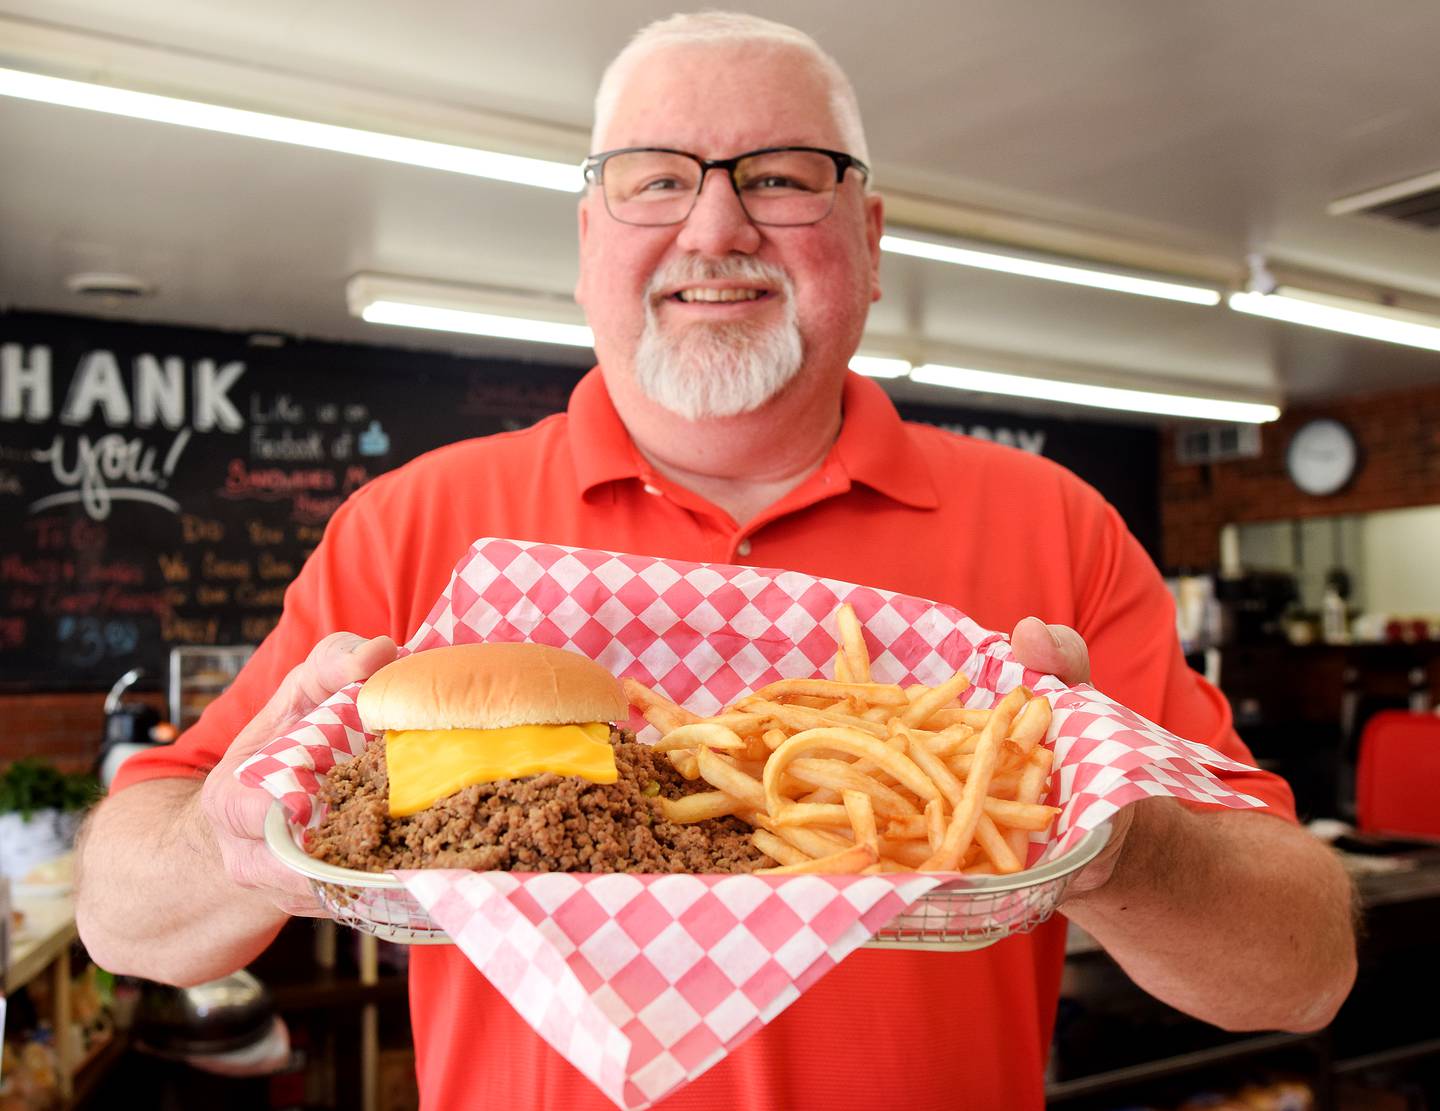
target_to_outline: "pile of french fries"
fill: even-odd
[[[957,700],[969,683],[961,671],[935,687],[872,683],[870,661],[859,620],[848,603],[837,611],[839,640],[832,679],[784,679],[751,693],[709,717],[697,716],[633,679],[622,681],[630,701],[662,735],[656,745],[687,780],[702,780],[713,789],[658,801],[668,819],[685,824],[734,814],[754,827],[752,842],[777,864],[761,873],[865,873],[897,871],[957,871],[974,874],[1010,874],[1025,868],[1031,832],[1048,830],[1059,810],[1043,804],[1054,754],[1042,744],[1052,717],[1048,701],[1023,687],[1014,688],[989,710],[967,709]]]

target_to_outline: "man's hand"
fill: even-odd
[[[1075,630],[1063,625],[1048,625],[1036,617],[1026,617],[1017,624],[1011,636],[1011,645],[1017,659],[1028,668],[1054,675],[1067,685],[1072,686],[1091,682],[1088,649],[1083,639]]]
[[[234,776],[238,766],[344,685],[366,678],[397,654],[388,636],[370,640],[345,632],[327,637],[285,678],[269,702],[233,740],[223,758],[203,781],[181,775],[140,781],[103,799],[86,820],[77,843],[76,924],[92,959],[113,972],[184,986],[207,982],[243,967],[264,951],[291,914],[318,915],[320,910],[305,881],[271,858],[263,839],[263,818],[274,800],[264,789],[243,786]]]
[[[368,678],[374,671],[395,658],[397,648],[386,635],[368,640],[355,634],[341,632],[326,637],[288,675],[271,699],[233,741],[222,760],[211,770],[198,796],[198,807],[211,832],[231,882],[264,895],[288,914],[316,916],[323,914],[308,882],[282,865],[271,854],[263,839],[264,817],[275,799],[263,789],[244,786],[235,776],[236,769],[263,746],[292,729],[297,722],[336,691],[353,682]]]
[[[1355,977],[1355,946],[1351,925],[1349,881],[1333,856],[1301,828],[1269,815],[1239,811],[1192,814],[1173,798],[1151,798],[1123,807],[1111,819],[1112,835],[1104,850],[1071,880],[1061,910],[1089,932],[1140,986],[1176,1008],[1228,1029],[1317,1030],[1332,1020]],[[1052,674],[1068,685],[1090,682],[1088,648],[1076,631],[1031,617],[1018,623],[1010,639],[1015,656],[1026,667]],[[1125,850],[1132,831],[1137,840]]]
[[[1072,686],[1091,682],[1088,649],[1082,637],[1074,629],[1059,625],[1047,625],[1037,617],[1026,617],[1017,624],[1011,636],[1011,643],[1016,659],[1028,668],[1054,675],[1066,684]],[[1111,819],[1112,831],[1106,846],[1092,862],[1072,878],[1066,897],[1076,896],[1099,888],[1110,878],[1136,812],[1131,805],[1119,810]]]

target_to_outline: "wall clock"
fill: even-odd
[[[1295,432],[1288,446],[1286,457],[1286,471],[1297,487],[1308,495],[1321,496],[1332,494],[1343,488],[1355,474],[1359,463],[1358,446],[1352,432],[1338,420],[1325,418],[1308,421]]]

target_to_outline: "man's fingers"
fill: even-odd
[[[1065,900],[1076,898],[1104,886],[1114,872],[1136,814],[1136,807],[1143,803],[1135,803],[1121,808],[1111,817],[1112,831],[1110,839],[1101,853],[1074,876],[1066,889]],[[1141,800],[1147,804],[1153,800]]]
[[[293,915],[324,916],[308,881],[275,860],[263,838],[264,819],[274,800],[266,791],[241,785],[234,777],[235,768],[255,752],[294,727],[299,720],[341,688],[364,679],[396,657],[397,647],[389,636],[367,638],[351,633],[334,633],[320,641],[301,664],[291,670],[272,697],[232,742],[221,761],[212,769],[200,791],[197,801],[212,833],[227,875],[237,886],[261,892],[279,908]]]
[[[303,695],[310,703],[305,712],[348,684],[366,679],[377,670],[394,659],[397,651],[394,641],[388,636],[364,638],[352,633],[332,633],[317,644],[299,669]]]
[[[1011,645],[1017,659],[1028,668],[1054,675],[1069,686],[1090,682],[1090,666],[1088,649],[1082,637],[1071,628],[1061,625],[1047,625],[1037,617],[1026,617],[1017,624],[1011,637]]]
[[[280,909],[289,914],[312,917],[323,917],[325,913],[309,880],[278,863],[264,842],[235,842],[224,855],[227,873],[238,886],[261,892]]]
[[[237,738],[226,755],[242,759],[284,733],[303,717],[330,696],[350,683],[365,679],[394,658],[397,650],[394,642],[388,635],[367,639],[356,634],[340,632],[329,635],[314,647],[306,660],[292,669],[273,696]]]
[[[213,788],[206,800],[207,815],[218,833],[227,837],[250,839],[262,839],[266,815],[276,799],[265,790],[242,786],[232,775],[223,777]]]

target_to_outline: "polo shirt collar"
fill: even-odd
[[[578,488],[583,496],[608,483],[642,476],[641,460],[627,431],[612,404],[599,367],[590,370],[573,389],[567,407],[569,440]]]
[[[898,502],[917,508],[935,508],[940,504],[934,480],[923,454],[913,443],[888,396],[876,383],[852,372],[845,380],[843,399],[844,417],[841,432],[821,471],[836,467],[852,483],[861,483]],[[627,479],[644,480],[643,462],[610,399],[598,366],[586,374],[574,388],[568,406],[570,444],[578,487],[585,495],[604,484]]]
[[[841,465],[852,483],[861,483],[898,502],[915,508],[934,509],[940,504],[933,476],[926,460],[883,389],[869,378],[850,372],[846,378],[843,397],[844,418],[841,431],[830,457]]]

